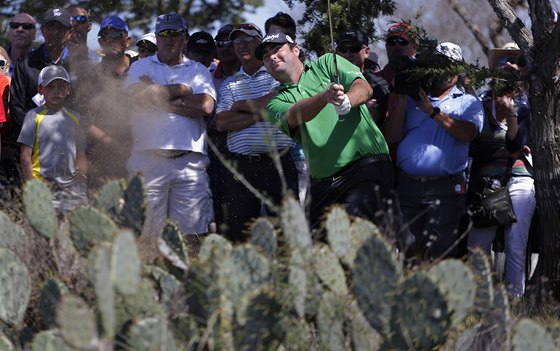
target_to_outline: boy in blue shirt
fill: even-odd
[[[79,205],[87,203],[87,196],[85,187],[81,180],[86,179],[87,165],[84,149],[85,145],[84,127],[77,113],[68,109],[65,105],[66,99],[70,92],[70,78],[67,72],[62,66],[50,65],[41,70],[38,80],[38,94],[33,98],[39,106],[27,112],[18,141],[21,146],[20,159],[22,170],[22,177],[24,181],[34,178],[42,179],[52,186],[54,206],[61,215]]]

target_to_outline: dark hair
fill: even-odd
[[[268,33],[271,25],[276,25],[281,27],[285,29],[283,33],[290,35],[294,40],[296,36],[296,24],[293,18],[289,14],[282,12],[278,12],[275,16],[268,18],[265,23],[265,32]]]

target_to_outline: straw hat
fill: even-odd
[[[518,56],[520,56],[522,53],[517,44],[513,42],[509,42],[500,48],[489,49],[488,60],[488,67],[491,69],[495,69],[504,64],[508,61],[515,62]]]

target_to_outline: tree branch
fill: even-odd
[[[472,16],[472,13],[469,13],[464,6],[460,5],[456,0],[450,0],[450,4],[452,8],[458,15],[462,20],[467,27],[472,33],[486,55],[488,54],[489,47],[486,38],[477,25],[471,20]]]
[[[530,52],[533,46],[533,35],[525,26],[523,22],[518,18],[514,11],[513,7],[509,4],[507,0],[488,0],[489,3],[498,17],[499,17],[504,26],[523,52],[526,53]],[[530,55],[526,55],[530,65],[532,64]]]

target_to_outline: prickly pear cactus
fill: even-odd
[[[4,212],[0,211],[0,248],[5,248],[10,250],[16,254],[19,258],[24,258],[24,253],[26,246],[26,238],[25,233],[21,227],[13,222],[11,220]]]
[[[21,323],[24,317],[31,293],[31,280],[26,266],[13,252],[7,249],[0,248],[0,319],[9,325],[15,326]]]
[[[438,285],[441,291],[444,295],[449,305],[449,308],[452,313],[452,324],[456,326],[463,321],[473,306],[476,292],[476,285],[473,274],[469,268],[459,260],[449,260],[442,261],[431,267],[427,273]]]
[[[510,339],[511,333],[511,319],[509,307],[509,301],[505,287],[501,284],[494,284],[494,303],[492,307],[482,315],[483,323],[481,329],[482,330],[490,331],[486,333],[486,337],[488,337],[487,344],[489,344],[492,349],[507,350],[511,349]]]
[[[327,239],[331,248],[337,257],[341,259],[348,255],[351,245],[351,233],[350,229],[351,225],[350,220],[345,210],[340,206],[335,206],[328,213],[325,224],[327,229]]]
[[[330,247],[324,244],[318,244],[313,247],[313,252],[312,256],[315,260],[314,269],[316,273],[319,277],[323,284],[336,294],[343,296],[348,294],[348,290],[344,271],[336,255],[331,251]]]
[[[23,189],[23,202],[26,215],[33,228],[48,238],[50,238],[55,234],[57,227],[57,215],[52,203],[52,199],[53,195],[45,183],[37,179],[33,179],[25,182]]]
[[[538,323],[530,319],[524,318],[519,321],[516,325],[512,339],[512,351],[551,351],[556,350],[555,344],[551,334],[542,326]]]
[[[53,279],[49,279],[41,291],[39,303],[39,307],[43,326],[47,329],[53,327],[56,321],[56,314],[58,305],[62,297],[62,295],[68,293],[68,290],[65,285],[61,282]]]
[[[307,250],[311,249],[312,245],[312,241],[304,210],[297,200],[292,197],[288,197],[283,202],[283,206],[281,212],[281,220],[283,233],[287,240],[288,244],[292,249]]]
[[[93,283],[100,313],[102,327],[104,336],[111,338],[115,335],[116,326],[115,301],[115,293],[111,278],[111,248],[109,244],[102,243],[98,245],[92,250],[88,259],[90,276]]]
[[[124,196],[124,191],[123,191],[125,180],[110,180],[102,186],[94,196],[93,199],[93,206],[103,212],[109,215],[114,216],[118,215],[120,212],[124,202],[123,198]]]
[[[145,186],[143,178],[139,175],[137,175],[130,180],[124,194],[124,198],[125,202],[121,212],[121,216],[123,219],[123,225],[133,228],[138,234],[141,232],[144,221],[146,208],[145,191]]]
[[[405,280],[399,287],[399,292],[392,306],[391,315],[391,332],[385,342],[390,345],[389,349],[404,350],[431,350],[445,343],[451,323],[451,315],[444,297],[437,285],[428,275],[422,272],[417,272]]]
[[[85,257],[86,257],[93,246],[97,243],[105,241],[111,242],[114,235],[119,231],[115,224],[109,217],[93,207],[86,206],[84,207],[79,207],[70,214],[69,219],[71,226],[71,233],[74,244],[78,251]]]
[[[31,347],[32,351],[77,351],[77,349],[73,348],[66,344],[64,340],[60,335],[59,331],[55,329],[51,330],[43,331],[35,335]]]
[[[469,259],[469,263],[472,269],[474,275],[477,288],[475,298],[475,307],[479,312],[483,313],[491,308],[494,304],[494,287],[492,269],[489,258],[481,249],[475,249],[470,252]]]
[[[333,350],[331,351],[345,350],[345,344],[344,323],[346,315],[347,306],[344,298],[327,291],[323,295],[320,300],[317,318],[318,332],[321,350]]]
[[[382,238],[382,235],[377,227],[373,223],[363,219],[359,218],[355,218],[351,226],[350,230],[351,234],[351,238],[350,245],[345,256],[341,260],[349,267],[353,267],[356,256],[358,251],[362,246],[371,236],[376,235]]]
[[[8,338],[0,333],[0,351],[14,351],[16,350],[14,346]]]
[[[282,339],[283,341],[285,332],[282,323],[282,306],[269,289],[263,288],[251,292],[246,295],[240,314],[241,326],[234,328],[234,339],[238,350],[250,351],[255,350],[276,350]]]
[[[131,327],[127,338],[129,346],[129,350],[140,351],[151,351],[156,350],[177,351],[178,349],[172,332],[168,327],[167,322],[164,318],[150,317],[138,321]]]
[[[174,266],[183,270],[187,270],[189,264],[188,251],[183,239],[184,234],[180,232],[179,228],[172,222],[168,221],[164,227],[162,235],[160,239],[158,239],[158,244],[160,253]]]
[[[376,235],[370,237],[359,250],[356,257],[352,273],[353,281],[353,292],[360,307],[371,326],[382,334],[390,334],[391,306],[391,301],[393,297],[400,278],[400,270],[397,264],[395,255],[391,247],[384,239]]]
[[[139,254],[134,234],[128,230],[122,231],[116,236],[112,246],[111,263],[111,279],[118,292],[124,295],[132,294],[137,290],[140,281],[141,263]]]
[[[209,234],[204,240],[201,246],[198,258],[200,262],[207,262],[211,260],[221,260],[229,255],[233,248],[232,244],[228,240],[222,236],[217,234]]]
[[[79,297],[71,295],[68,295],[63,297],[58,310],[57,319],[62,337],[67,344],[73,347],[84,349],[93,348],[98,342],[98,338],[96,328],[96,324],[94,315],[87,305],[84,300]]]
[[[354,350],[380,350],[382,339],[379,333],[374,329],[370,325],[357,305],[356,301],[351,301],[347,310],[347,319],[350,324],[349,331],[352,341],[352,345],[354,345]]]
[[[183,291],[181,282],[173,275],[165,270],[156,266],[144,266],[143,269],[147,275],[151,276],[158,285],[158,289],[160,292],[160,298],[161,302],[165,305],[169,305],[174,303],[178,300],[177,296]]]
[[[253,222],[251,226],[250,241],[255,247],[260,248],[265,255],[270,259],[272,259],[276,256],[277,244],[277,236],[275,232],[274,227],[270,221],[264,218],[259,218]]]
[[[308,285],[306,267],[308,265],[308,261],[302,255],[299,250],[294,250],[290,258],[289,267],[289,274],[288,279],[290,288],[288,292],[291,298],[289,300],[292,304],[299,318],[304,317],[305,313]]]

